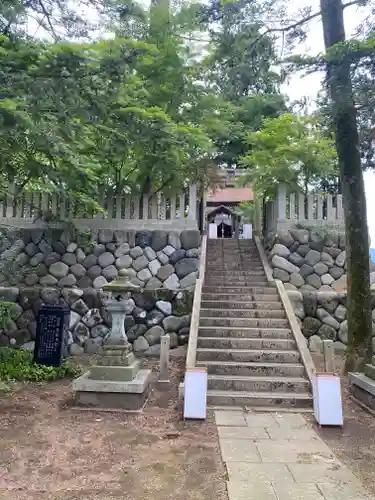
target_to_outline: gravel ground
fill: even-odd
[[[181,418],[181,409],[178,403],[178,385],[183,373],[183,361],[172,360],[172,387],[169,391],[154,390],[143,414],[135,415],[78,411],[70,407],[69,381],[40,385],[17,385],[12,394],[0,399],[0,500],[156,500],[227,500],[225,471],[221,461],[215,424],[211,414],[206,422],[184,422]],[[149,360],[148,365],[155,368],[156,363]]]

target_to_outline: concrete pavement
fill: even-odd
[[[365,491],[360,482],[348,468],[340,462],[327,445],[320,438],[313,428],[300,413],[270,413],[246,412],[242,410],[217,410],[215,414],[222,458],[227,468],[228,476],[227,485],[229,500],[375,500]]]

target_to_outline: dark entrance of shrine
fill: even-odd
[[[218,234],[218,238],[232,238],[233,231],[231,226],[223,222],[218,225],[218,229],[217,234]]]

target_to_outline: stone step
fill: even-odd
[[[253,261],[245,262],[243,261],[233,260],[228,263],[214,262],[216,263],[211,265],[207,264],[206,269],[215,272],[242,272],[246,271],[249,272],[253,271],[257,272],[263,271],[264,273],[264,269],[261,264],[262,263],[257,263]],[[227,260],[229,261],[229,256]]]
[[[260,258],[259,254],[257,250],[258,249],[250,248],[223,248],[218,247],[214,248],[208,248],[207,251],[207,255],[217,255],[223,257],[223,256],[232,255],[247,257],[248,256],[255,256],[258,258]]]
[[[225,250],[229,248],[230,249],[234,249],[244,251],[257,251],[257,247],[254,242],[253,244],[248,242],[242,243],[238,243],[241,241],[243,242],[245,240],[239,240],[219,239],[214,240],[209,240],[209,243],[207,249],[208,250],[220,249],[221,248]]]
[[[251,327],[233,328],[226,326],[212,326],[208,325],[206,326],[200,325],[198,332],[198,339],[201,337],[215,337],[239,339],[278,339],[276,340],[283,339],[294,340],[291,330],[287,328],[274,328],[270,327],[264,328]]]
[[[242,301],[224,301],[218,299],[217,301],[213,301],[201,300],[201,308],[208,309],[228,309],[239,310],[241,309],[248,310],[252,309],[257,310],[283,310],[283,306],[281,301]]]
[[[375,366],[371,364],[366,364],[364,368],[364,372],[366,376],[373,380],[375,380]]]
[[[207,393],[207,404],[210,406],[223,406],[254,407],[259,407],[276,406],[279,408],[304,408],[312,406],[312,396],[308,393],[294,393],[252,392],[230,391],[208,390]]]
[[[233,250],[228,252],[218,249],[214,251],[208,251],[207,254],[208,257],[216,258],[219,260],[226,261],[227,258],[232,257],[236,259],[232,262],[239,260],[245,260],[256,259],[259,263],[261,260],[259,254],[256,252],[246,251],[237,251]],[[231,262],[228,259],[227,262]]]
[[[263,269],[256,270],[250,269],[229,270],[219,269],[210,269],[206,268],[206,272],[210,273],[214,273],[217,278],[237,277],[243,279],[256,276],[265,276],[265,273]]]
[[[265,273],[263,269],[255,269],[249,268],[244,266],[242,269],[241,267],[234,269],[228,269],[218,268],[214,269],[206,268],[205,273],[210,276],[214,275],[219,278],[226,278],[230,277],[243,278],[253,277],[255,276],[264,277]]]
[[[285,312],[283,309],[277,310],[246,309],[241,309],[205,308],[201,307],[200,314],[200,318],[233,318],[237,319],[242,318],[272,318],[278,319],[285,318]]]
[[[254,267],[264,268],[260,259],[256,257],[242,258],[237,256],[229,255],[224,258],[220,258],[220,256],[215,256],[211,255],[213,256],[208,256],[208,260],[206,258],[207,266],[213,269],[221,268],[236,269],[241,269],[242,266],[250,267]]]
[[[206,270],[207,276],[211,276],[217,279],[224,279],[232,277],[245,280],[251,278],[260,278],[262,281],[265,277],[265,273],[264,270],[258,270],[252,271],[252,269],[244,267],[236,270],[230,270],[226,271],[222,269],[212,269]]]
[[[207,252],[207,256],[217,260],[207,261],[210,263],[214,264],[217,262],[221,262],[225,264],[237,263],[240,261],[251,261],[261,263],[261,259],[258,253],[252,252],[238,252],[234,251],[228,252],[217,251],[213,252]],[[233,261],[228,259],[233,258]]]
[[[248,248],[236,248],[228,249],[217,247],[219,248],[207,248],[207,255],[211,256],[212,255],[216,255],[220,258],[223,258],[227,256],[234,255],[237,257],[255,257],[260,258],[258,251],[256,249]]]
[[[209,239],[209,247],[212,243],[212,245],[216,245],[220,244],[227,245],[234,244],[237,246],[255,246],[255,241],[252,239],[240,239],[230,238],[232,239],[226,238],[218,238],[216,239]]]
[[[207,250],[207,252],[225,252],[229,251],[233,252],[244,253],[250,252],[254,253],[258,253],[258,250],[256,246],[246,245],[208,245]]]
[[[272,377],[276,376],[297,377],[304,377],[304,368],[301,364],[291,363],[271,363],[261,362],[263,363],[253,362],[217,361],[197,361],[195,365],[207,368],[208,374],[223,375],[229,376],[233,375],[244,376],[268,376]]]
[[[231,256],[237,259],[244,259],[255,258],[261,261],[258,251],[253,249],[245,249],[241,248],[241,249],[236,248],[230,249],[216,248],[214,249],[208,249],[207,256],[212,257],[216,257],[220,259],[224,259]]]
[[[218,274],[216,275],[224,276],[232,274],[236,276],[249,275],[258,273],[260,275],[265,274],[264,269],[260,268],[254,268],[252,264],[242,264],[244,265],[239,265],[228,267],[220,266],[210,267],[206,267],[206,272],[213,273]]]
[[[197,348],[197,361],[227,361],[242,362],[275,363],[299,363],[301,359],[298,351],[288,350],[258,350],[236,349],[225,349],[203,348]]]
[[[245,258],[247,259],[237,257],[236,259],[232,254],[231,256],[227,256],[222,259],[216,256],[211,256],[206,260],[208,268],[216,269],[220,268],[227,269],[225,268],[238,270],[243,267],[256,268],[262,269],[263,267],[261,260],[258,258]]]
[[[264,338],[249,338],[217,337],[198,337],[198,348],[228,349],[244,349],[255,350],[259,349],[282,350],[296,350],[296,344],[294,340],[288,338],[284,339]]]
[[[226,269],[222,267],[208,268],[208,272],[213,273],[218,277],[222,276],[223,277],[229,276],[231,275],[235,276],[239,278],[243,277],[256,276],[262,276],[265,274],[264,269],[253,269],[250,263],[249,266],[245,265],[241,266],[231,269]],[[206,270],[207,273],[207,267]]]
[[[216,257],[212,256],[212,260],[206,259],[206,268],[217,269],[217,268],[230,269],[241,270],[243,265],[247,266],[251,266],[252,269],[257,270],[262,270],[263,266],[262,261],[258,258],[233,258],[233,256],[228,256],[224,258]]]
[[[235,302],[236,304],[243,303],[251,302],[262,303],[281,303],[281,299],[277,293],[271,289],[268,293],[260,294],[238,294],[234,293],[230,294],[220,293],[202,293],[202,302],[209,302],[217,299],[218,302]]]
[[[241,328],[245,327],[252,328],[288,328],[290,327],[289,323],[287,319],[275,318],[270,319],[248,318],[235,318],[201,317],[200,319],[199,326],[227,327],[232,328]]]
[[[264,392],[307,393],[309,392],[310,385],[307,379],[295,377],[290,378],[284,377],[255,377],[234,376],[226,375],[208,375],[208,389],[211,390],[229,391]]]
[[[229,287],[234,286],[243,287],[263,287],[267,286],[267,281],[258,279],[254,280],[249,279],[245,281],[243,280],[237,280],[233,279],[229,280],[218,280],[206,276],[204,285],[210,287],[220,287],[224,286]]]
[[[214,246],[208,245],[207,249],[207,253],[209,253],[214,252],[212,253],[218,252],[227,253],[227,252],[244,254],[248,253],[251,253],[259,255],[258,250],[256,246],[241,246],[237,245],[231,246]]]
[[[253,282],[262,283],[261,287],[262,286],[267,286],[268,282],[265,273],[254,275],[242,273],[240,275],[236,275],[232,273],[229,273],[226,275],[219,274],[215,272],[205,270],[205,282],[214,282],[215,284],[228,286],[228,284],[236,286],[236,283],[240,283],[244,287],[248,282],[252,283]]]
[[[242,295],[251,294],[262,294],[277,293],[275,285],[273,282],[269,282],[266,286],[215,286],[217,287],[204,285],[202,290],[203,294],[209,293],[220,294],[244,294]]]
[[[205,284],[209,283],[220,286],[222,285],[229,286],[233,285],[244,286],[260,283],[260,286],[266,286],[268,282],[265,274],[259,275],[242,275],[237,277],[233,275],[223,276],[212,273],[206,271],[205,278]]]

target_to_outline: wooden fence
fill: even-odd
[[[264,217],[264,227],[266,232],[273,231],[282,225],[291,226],[298,224],[309,226],[322,226],[326,225],[331,226],[344,226],[344,216],[342,195],[309,194],[306,196],[300,193],[287,194],[286,186],[280,184],[277,195],[276,200],[266,202]]]
[[[109,227],[120,227],[132,225],[144,225],[148,223],[161,223],[165,225],[195,226],[197,221],[197,194],[196,185],[193,184],[184,192],[167,196],[161,193],[152,196],[146,195],[141,196],[137,195],[125,194],[114,195],[109,189],[102,189],[98,194],[98,200],[105,213],[93,214],[86,210],[84,205],[76,203],[60,195],[36,192],[32,193],[25,193],[15,199],[10,195],[6,203],[0,203],[0,222],[14,225],[27,226],[35,223],[41,214],[50,213],[53,221],[72,221],[79,225]]]

